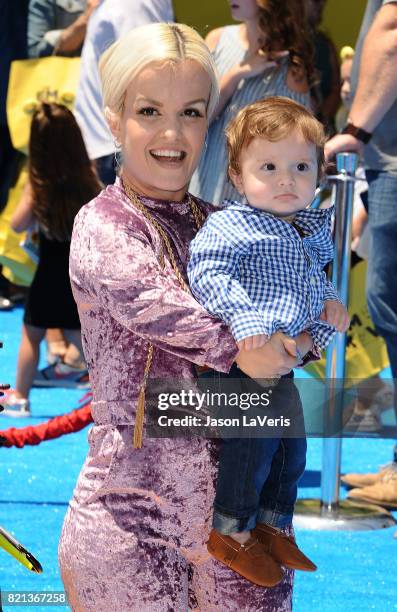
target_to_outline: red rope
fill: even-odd
[[[0,446],[10,447],[14,446],[21,448],[26,445],[37,445],[44,441],[54,439],[62,436],[66,434],[74,433],[79,431],[88,425],[93,421],[91,413],[91,404],[89,403],[82,407],[74,410],[70,413],[55,417],[44,423],[38,425],[21,428],[11,428],[4,431],[0,431]]]

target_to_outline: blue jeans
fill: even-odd
[[[110,154],[99,158],[93,161],[95,161],[97,173],[101,182],[106,186],[114,183],[116,176],[116,165],[115,158],[114,154]]]
[[[223,440],[220,451],[218,477],[214,504],[213,527],[224,534],[246,531],[254,528],[258,522],[265,523],[281,529],[291,524],[297,493],[297,484],[305,469],[307,444],[305,438],[275,438],[231,438]],[[272,389],[272,405],[283,414],[283,409],[287,409],[287,404],[293,404],[295,409],[291,412],[302,414],[302,408],[298,391],[293,382],[292,374],[282,378],[290,378],[284,385],[280,384]],[[243,384],[247,376],[234,366],[228,374],[220,377],[240,378]]]
[[[397,177],[386,172],[374,171],[366,171],[369,186],[368,197],[370,237],[371,236],[368,260],[367,285],[367,299],[369,311],[376,329],[384,339],[386,344],[396,392],[397,366]],[[397,404],[395,400],[395,408],[397,417]]]

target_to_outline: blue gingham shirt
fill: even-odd
[[[294,337],[305,330],[310,333],[316,346],[322,349],[326,347],[336,332],[334,327],[319,319],[325,300],[339,300],[336,290],[326,277],[324,267],[333,257],[334,248],[331,232],[333,208],[316,210],[306,209],[297,213],[292,225],[271,214],[242,203],[226,201],[224,208],[211,214],[190,245],[190,258],[188,266],[188,274],[191,290],[199,302],[211,313],[219,317],[229,326],[236,342],[253,335],[262,334],[269,336],[278,331]]]

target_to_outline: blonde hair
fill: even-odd
[[[340,51],[340,58],[342,62],[344,61],[353,59],[355,54],[355,50],[350,46],[344,46]]]
[[[229,166],[229,173],[240,174],[240,166],[239,161],[242,150],[248,147],[251,141],[256,137],[261,137],[273,143],[286,137],[293,129],[299,129],[306,140],[314,144],[316,148],[318,167],[318,179],[320,179],[324,169],[324,152],[325,136],[323,127],[310,111],[300,104],[288,98],[280,96],[271,96],[244,107],[229,124],[226,129]]]
[[[194,60],[204,69],[210,78],[211,84],[210,94],[206,116],[211,117],[219,98],[219,90],[217,70],[209,49],[199,34],[191,28],[182,24],[154,23],[135,28],[109,47],[102,55],[99,64],[99,69],[102,85],[103,103],[106,117],[109,121],[112,114],[117,116],[122,113],[126,89],[137,74],[150,63],[176,63],[186,60]]]

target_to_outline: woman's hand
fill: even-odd
[[[279,59],[288,55],[290,51],[281,51],[272,53],[271,57],[259,51],[257,51],[249,56],[242,62],[234,66],[221,77],[220,82],[220,96],[219,101],[214,113],[212,120],[220,115],[226,106],[236,90],[239,83],[242,79],[251,78],[260,75],[268,68],[276,66]]]
[[[276,332],[262,347],[248,351],[243,349],[239,351],[236,360],[238,367],[246,374],[252,378],[256,379],[267,378],[276,378],[288,373],[298,364],[298,360],[295,341],[289,337],[280,332]]]
[[[271,55],[264,53],[259,50],[246,58],[235,67],[235,71],[239,78],[251,78],[261,74],[268,69],[276,66],[278,60],[289,55],[289,51],[287,50],[272,53]]]

